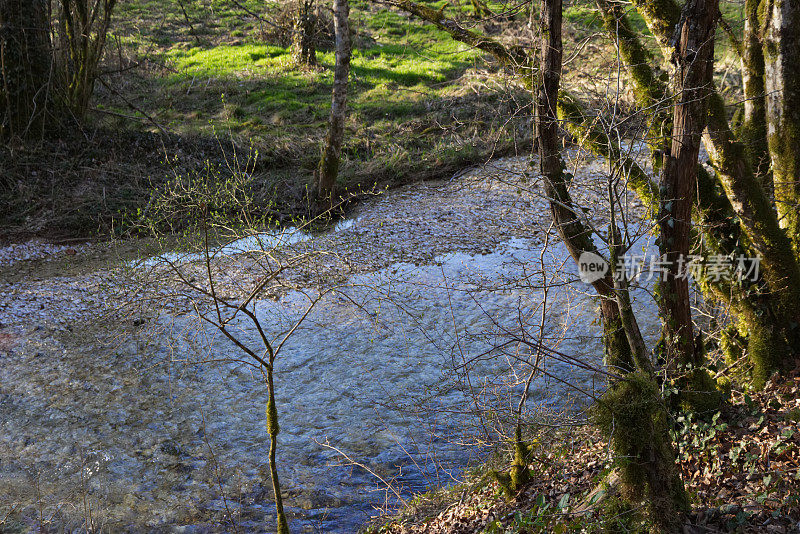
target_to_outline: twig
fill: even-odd
[[[314,438],[314,440],[317,444],[330,449],[341,455],[344,458],[352,465],[362,468],[382,482],[403,504],[405,506],[407,505],[407,501],[402,497],[400,493],[393,485],[367,466],[352,459],[345,453],[336,447],[332,445],[327,441],[323,443]]]
[[[170,132],[161,125],[151,116],[134,104],[118,91],[112,87],[104,80],[98,76],[97,79],[100,83],[115,95],[122,99],[129,107],[145,116],[147,120],[157,127],[165,136],[168,136]]]

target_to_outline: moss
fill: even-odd
[[[721,377],[716,380],[716,388],[723,394],[726,399],[730,398],[732,391],[732,387],[733,385],[731,379],[727,377]]]
[[[717,382],[712,378],[707,370],[703,368],[694,368],[688,372],[685,381],[685,385],[681,388],[680,403],[684,411],[695,413],[702,415],[711,414],[717,412],[720,408],[724,401],[725,395],[717,387]]]
[[[592,416],[595,423],[609,439],[614,450],[623,484],[623,495],[631,502],[647,501],[651,519],[663,528],[673,524],[676,518],[673,513],[688,510],[688,504],[683,485],[674,469],[674,455],[670,439],[667,413],[657,385],[652,377],[642,372],[629,373],[624,379],[612,385],[593,408]]]
[[[744,350],[747,343],[746,337],[741,335],[738,328],[730,324],[722,331],[720,341],[720,347],[724,355],[726,363],[730,366],[733,365],[745,355]]]
[[[607,534],[616,534],[645,533],[651,531],[642,515],[638,507],[632,506],[630,502],[616,495],[609,497],[604,501],[599,520],[600,532]]]
[[[774,372],[783,368],[782,364],[787,357],[787,345],[774,329],[759,323],[750,322],[747,324],[748,338],[747,349],[748,357],[752,365],[752,379],[753,387],[761,390]]]
[[[634,190],[645,205],[654,214],[658,213],[658,188],[647,173],[631,158],[624,155],[618,144],[598,125],[595,118],[589,115],[576,98],[566,91],[560,91],[558,102],[558,114],[568,132],[591,150],[595,154],[620,164],[628,181],[628,185]]]
[[[751,165],[766,191],[771,194],[773,190],[772,177],[770,170],[770,159],[767,144],[767,133],[765,87],[765,63],[758,30],[760,28],[758,12],[760,6],[766,3],[759,0],[745,0],[745,24],[744,47],[742,53],[742,63],[744,94],[745,101],[743,107],[745,114],[743,123],[739,131],[739,136],[746,148]]]
[[[800,115],[791,113],[788,109],[794,104],[800,106],[800,95],[794,95],[794,102],[791,102],[793,91],[788,89],[787,85],[794,80],[787,75],[784,81],[784,93],[781,99],[782,112],[774,113],[780,117],[780,122],[773,117],[770,124],[772,133],[767,138],[773,165],[775,196],[778,213],[791,241],[795,256],[800,258],[800,195],[800,188],[797,177],[800,172]],[[800,84],[800,75],[794,81]]]
[[[529,465],[536,444],[525,442],[522,438],[521,426],[517,423],[513,445],[514,454],[511,467],[507,473],[495,471],[490,471],[490,474],[506,497],[510,499],[516,496],[522,488],[526,486],[530,480],[531,476]]]
[[[629,343],[623,329],[622,324],[620,319],[614,320],[605,319],[606,323],[604,324],[603,333],[605,356],[605,365],[615,371],[623,370],[627,372],[634,369],[634,364]]]
[[[268,400],[266,411],[267,425],[267,430],[270,436],[276,436],[279,432],[278,415],[275,400],[270,396]]]
[[[660,401],[655,384],[649,378],[632,373],[623,380],[613,385],[603,396],[594,409],[594,422],[613,443],[614,448],[620,463],[622,480],[628,486],[638,487],[645,484],[646,478],[640,462],[652,436],[640,431],[652,425],[649,424],[642,425],[642,421],[652,421],[659,409]]]
[[[669,44],[669,40],[680,17],[680,6],[673,0],[634,0],[634,5],[653,35],[657,38],[662,48],[670,48]]]
[[[796,322],[800,321],[800,268],[787,235],[779,226],[777,217],[763,188],[752,172],[742,144],[734,140],[727,123],[724,100],[715,92],[710,99],[708,130],[718,137],[714,145],[716,154],[712,154],[712,162],[718,172],[727,195],[732,201],[748,239],[754,249],[761,257],[763,275],[788,318]]]

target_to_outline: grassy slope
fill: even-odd
[[[280,218],[303,214],[305,189],[311,182],[327,127],[334,56],[322,37],[318,68],[297,71],[291,64],[285,34],[226,0],[184,0],[185,15],[178,0],[131,0],[119,3],[104,67],[124,72],[106,76],[112,91],[98,84],[88,136],[73,136],[33,149],[25,147],[15,153],[13,163],[0,163],[0,170],[10,177],[0,193],[11,206],[0,219],[5,235],[32,233],[78,235],[123,230],[170,174],[201,168],[205,159],[225,167],[236,144],[240,152],[250,146],[259,153],[254,168],[261,206]],[[501,74],[477,52],[449,39],[445,34],[404,15],[357,0],[351,5],[356,48],[353,53],[350,105],[352,110],[346,129],[341,180],[346,187],[390,186],[412,180],[446,176],[461,168],[513,150],[526,151],[529,138],[530,97]],[[266,20],[286,24],[286,15],[280,5],[246,0],[241,5]],[[171,134],[162,140],[155,122]],[[35,179],[31,180],[30,168],[38,168]]]
[[[499,81],[497,73],[483,71],[487,66],[479,53],[449,39],[445,34],[398,13],[375,8],[365,2],[354,2],[352,15],[356,47],[353,54],[349,104],[351,111],[346,130],[342,181],[347,185],[397,184],[409,180],[446,175],[464,166],[486,159],[498,148],[503,151],[513,144],[519,133],[515,124],[506,121],[526,104],[525,95]],[[162,3],[171,14],[173,33],[167,46],[162,31],[149,34],[130,32],[130,44],[139,50],[156,49],[155,57],[168,67],[157,76],[142,76],[138,81],[137,105],[168,127],[185,135],[212,136],[230,132],[241,142],[256,146],[263,157],[265,180],[288,179],[292,187],[307,185],[317,164],[329,112],[334,54],[329,50],[319,50],[317,69],[301,71],[292,67],[289,50],[268,24],[265,33],[257,29],[258,22],[236,10],[220,11],[227,2],[214,2],[188,15],[201,21],[211,8],[216,14],[213,22],[192,23],[196,30],[203,26],[208,33],[194,38],[168,2]],[[263,15],[270,20],[285,19],[274,5]],[[253,12],[264,13],[263,3],[249,2]]]

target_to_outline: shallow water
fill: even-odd
[[[574,265],[561,244],[543,249],[542,238],[514,237],[481,254],[457,252],[440,255],[427,264],[396,263],[376,271],[351,276],[340,294],[331,294],[320,303],[282,349],[276,361],[276,391],[281,429],[278,457],[295,530],[353,532],[383,503],[395,504],[398,499],[375,475],[391,482],[403,499],[415,491],[448,483],[481,455],[481,441],[494,439],[494,421],[479,418],[472,408],[492,407],[508,414],[515,407],[530,369],[528,350],[490,351],[521,330],[537,335],[544,301],[547,319],[541,331],[548,345],[587,363],[598,363],[602,352],[594,303],[582,283],[542,290],[541,259],[551,283],[577,279]],[[267,461],[268,441],[265,426],[265,389],[262,377],[243,361],[235,345],[185,316],[160,320],[158,334],[112,341],[103,332],[75,325],[75,337],[44,327],[5,355],[1,367],[0,493],[19,506],[18,525],[35,525],[45,510],[54,525],[80,529],[88,517],[111,530],[216,531],[232,531],[229,515],[246,531],[270,531],[274,521]],[[548,373],[533,382],[527,407],[528,418],[578,407],[585,401],[571,385],[588,392],[603,386],[603,378],[551,358],[544,362]],[[289,293],[279,301],[260,301],[259,317],[275,336],[305,310],[300,293]],[[246,343],[258,343],[253,326],[239,322],[238,334]],[[358,231],[370,221],[343,222],[337,231]],[[651,340],[656,331],[655,313],[642,326]],[[650,309],[649,298],[639,292],[637,306]]]
[[[471,365],[472,392],[449,371],[499,341],[498,328],[515,329],[507,311],[521,309],[535,314],[541,298],[540,291],[512,286],[523,264],[529,265],[539,253],[525,241],[514,241],[500,251],[486,255],[454,254],[439,258],[441,265],[417,267],[400,263],[380,272],[355,277],[347,295],[361,305],[357,306],[336,295],[322,302],[279,354],[276,379],[281,428],[279,457],[287,489],[300,488],[313,517],[325,514],[324,531],[353,532],[376,501],[368,492],[380,482],[362,469],[332,468],[343,457],[317,442],[326,442],[386,477],[396,477],[405,494],[447,482],[450,471],[455,473],[469,462],[471,451],[455,443],[475,438],[476,418],[464,412],[474,393],[481,396],[483,402],[495,405],[520,394],[519,378],[512,377],[515,370],[523,375],[528,367],[496,355]],[[210,407],[205,415],[211,432],[236,447],[224,445],[217,452],[218,461],[227,465],[250,465],[253,474],[267,471],[263,458],[254,462],[265,450],[263,385],[237,364],[210,364],[203,374],[201,395]],[[586,299],[562,293],[550,295],[550,335],[557,339],[565,325],[582,335],[561,338],[559,350],[594,363],[601,352],[597,329],[591,326],[593,305]],[[259,307],[262,323],[289,325],[304,308],[303,299],[291,294],[280,303],[262,302]],[[552,380],[538,380],[532,389],[531,405],[560,406],[569,390]],[[592,376],[552,361],[547,371],[591,391],[594,387]],[[239,357],[239,351],[227,341],[204,338],[198,357],[211,353],[214,358]],[[241,339],[257,344],[253,329],[241,324]],[[483,285],[495,286],[504,279],[509,290],[479,289]]]

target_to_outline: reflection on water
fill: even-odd
[[[278,457],[295,529],[354,532],[379,504],[396,500],[371,473],[348,462],[325,442],[402,489],[402,495],[450,482],[476,456],[479,449],[467,447],[483,430],[470,410],[476,403],[499,407],[515,405],[529,367],[519,360],[529,356],[523,350],[514,357],[489,350],[520,329],[520,322],[536,326],[544,297],[538,261],[565,278],[577,278],[565,250],[559,245],[542,252],[539,241],[512,239],[489,255],[455,253],[439,257],[433,265],[396,264],[374,273],[353,276],[346,297],[334,293],[322,301],[283,349],[275,365],[281,430]],[[268,438],[264,424],[265,390],[261,376],[239,360],[237,349],[213,331],[200,329],[186,316],[161,325],[166,329],[154,344],[128,343],[111,352],[100,350],[97,343],[66,349],[52,339],[49,346],[26,346],[7,357],[0,369],[3,388],[0,495],[53,495],[51,506],[67,493],[84,492],[117,530],[144,524],[153,529],[178,524],[195,526],[184,531],[226,530],[225,517],[231,512],[246,531],[263,531],[274,520],[267,462]],[[543,336],[560,351],[588,362],[597,362],[602,352],[592,299],[582,291],[562,285],[549,290]],[[549,377],[533,381],[529,404],[531,412],[544,406],[556,411],[568,398],[570,390],[559,378],[588,390],[603,386],[594,375],[557,361],[548,361]],[[280,302],[262,301],[257,306],[263,322],[278,331],[300,314],[304,305],[298,295],[287,294]],[[255,340],[255,332],[241,322],[241,336]],[[63,510],[76,526],[83,512]],[[644,324],[643,329],[653,337],[657,325]]]

